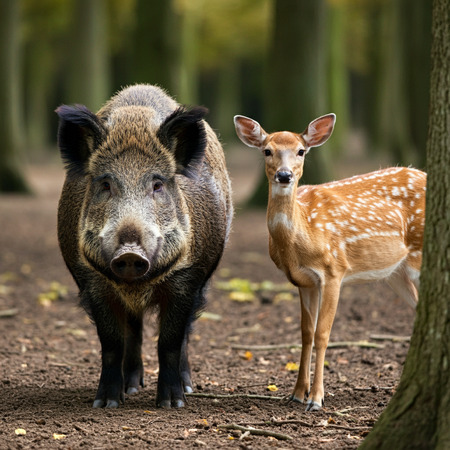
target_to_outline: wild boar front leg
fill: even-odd
[[[90,299],[90,313],[96,325],[99,338],[101,344],[102,360],[102,369],[98,389],[93,405],[94,408],[106,407],[109,408],[117,408],[121,402],[124,403],[124,382],[123,371],[124,347],[124,325],[125,311],[118,311],[121,307],[119,303],[114,304],[114,310],[110,303],[98,298]]]
[[[125,390],[126,394],[131,395],[137,393],[140,387],[144,387],[144,375],[142,357],[142,343],[143,321],[142,315],[138,316],[128,314],[127,318],[125,340],[125,353],[123,367]]]
[[[203,303],[203,288],[183,289],[185,296],[180,295],[169,298],[160,318],[160,333],[158,343],[159,369],[157,396],[157,406],[166,408],[175,407],[183,407],[185,403],[185,397],[184,392],[192,392],[192,385],[187,352],[188,335],[193,321],[199,308]]]

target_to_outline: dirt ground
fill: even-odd
[[[301,343],[298,293],[287,285],[268,256],[265,211],[253,212],[238,206],[231,240],[221,264],[212,281],[206,313],[196,324],[191,341],[190,356],[195,392],[210,395],[203,397],[190,396],[184,409],[161,410],[155,407],[156,384],[158,369],[154,321],[149,316],[143,351],[146,387],[115,410],[93,409],[92,405],[100,375],[100,347],[94,328],[78,305],[76,288],[60,256],[56,235],[56,207],[63,176],[60,165],[30,167],[27,174],[35,192],[34,197],[0,196],[0,449],[33,448],[203,448],[265,448],[328,449],[357,448],[391,398],[399,379],[409,344],[401,340],[374,340],[373,335],[410,336],[415,313],[383,284],[344,286],[331,337],[332,342],[368,341],[381,347],[339,346],[327,350],[325,376],[326,404],[321,412],[307,413],[301,404],[287,404],[279,399],[291,393],[297,377],[295,363],[299,362],[300,350],[282,345]],[[254,180],[241,164],[229,164],[238,201]],[[259,435],[226,427],[233,424],[263,430],[270,435]],[[245,279],[232,291],[225,290],[234,278]],[[284,440],[269,433],[282,433],[291,439]],[[256,346],[274,346],[257,350]]]

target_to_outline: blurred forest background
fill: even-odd
[[[232,118],[236,113],[249,116],[260,122],[267,131],[288,130],[300,132],[316,117],[331,112],[337,113],[337,126],[327,149],[310,153],[303,181],[310,183],[328,181],[336,177],[336,161],[343,159],[352,148],[370,158],[390,164],[404,164],[424,168],[428,118],[432,2],[427,0],[64,0],[0,0],[0,162],[0,191],[27,190],[21,171],[25,163],[59,157],[56,148],[57,117],[53,110],[62,103],[82,103],[95,112],[109,97],[123,86],[140,82],[159,84],[181,103],[206,105],[210,110],[208,119],[228,149],[237,143]],[[260,186],[252,201],[267,204],[264,189]]]

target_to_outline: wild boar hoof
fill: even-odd
[[[140,247],[122,246],[115,253],[110,265],[114,274],[120,278],[129,281],[142,277],[147,273],[150,267],[150,264],[144,252]]]
[[[182,400],[181,399],[171,400],[166,399],[159,402],[157,406],[161,408],[168,409],[172,408],[170,407],[180,408],[185,406],[185,402]]]
[[[133,395],[138,393],[139,392],[138,388],[134,387],[129,387],[127,390],[127,395]]]
[[[107,400],[106,402],[102,399],[96,399],[93,404],[93,408],[100,408],[104,407],[109,408],[118,408],[119,406],[119,402],[115,400]]]

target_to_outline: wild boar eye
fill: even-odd
[[[111,189],[110,183],[106,181],[104,181],[101,186],[103,191],[110,191]]]
[[[162,181],[158,180],[156,180],[153,185],[153,191],[156,192],[161,192],[163,189],[163,185]]]

